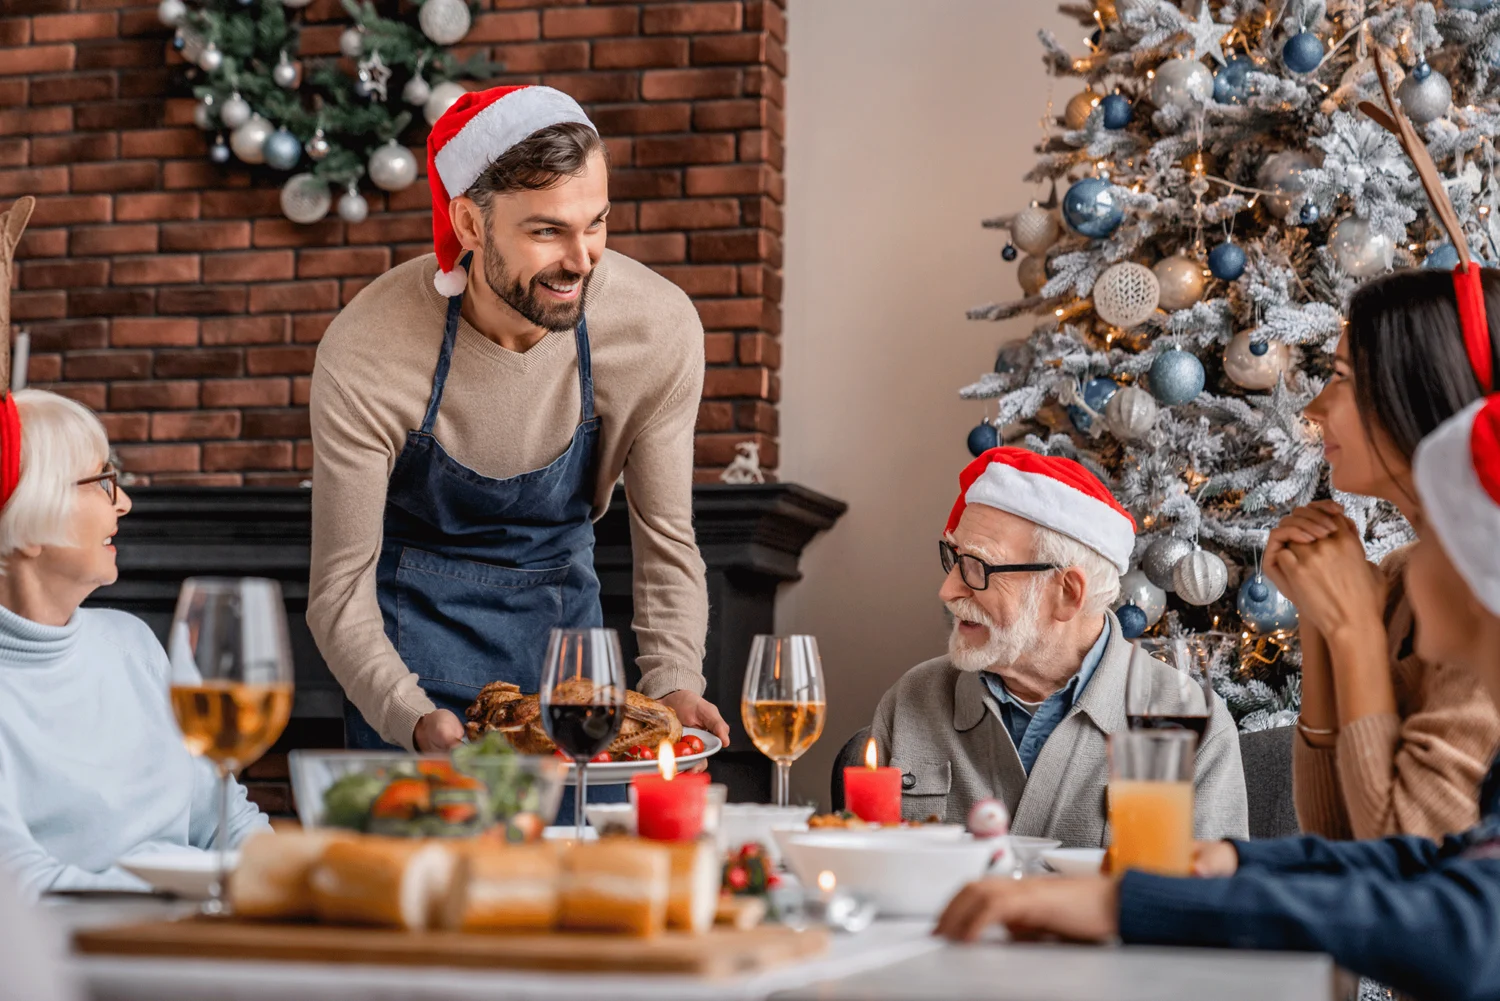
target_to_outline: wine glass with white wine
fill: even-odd
[[[168,641],[171,703],[189,751],[214,763],[218,776],[218,867],[204,913],[221,914],[228,910],[223,895],[227,872],[229,791],[235,772],[258,759],[273,745],[289,721],[293,696],[293,669],[281,592],[276,581],[260,578],[188,578],[181,587]]]
[[[748,663],[741,703],[742,721],[754,745],[775,762],[775,803],[779,806],[788,806],[790,765],[817,741],[824,727],[826,715],[826,694],[816,638],[809,635],[774,636],[759,635],[754,638]]]

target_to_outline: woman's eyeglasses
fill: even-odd
[[[972,555],[959,553],[954,546],[945,540],[940,540],[940,551],[942,566],[945,573],[949,573],[958,565],[961,579],[972,590],[979,591],[987,589],[989,575],[1001,573],[1039,572],[1063,568],[1051,563],[1035,563],[991,565]]]
[[[78,485],[86,485],[96,482],[108,497],[112,505],[117,504],[118,490],[118,478],[119,472],[111,465],[107,465],[103,472],[77,481]]]

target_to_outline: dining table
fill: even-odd
[[[1344,996],[1348,981],[1324,955],[1124,946],[1094,946],[1007,942],[999,934],[973,945],[956,945],[933,937],[930,919],[881,919],[859,934],[833,934],[827,953],[758,973],[714,980],[681,975],[512,971],[275,961],[69,955],[66,964],[87,998],[97,1001],[349,1001],[544,1001],[607,998],[611,1001],[688,1001],[702,997],[726,1001],[1119,1001],[1248,1001],[1271,997],[1286,1001],[1333,1001]],[[196,904],[157,896],[109,894],[43,898],[43,914],[63,931],[189,916]]]

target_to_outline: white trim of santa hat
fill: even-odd
[[[457,264],[464,251],[450,225],[449,202],[469,189],[496,159],[534,133],[558,124],[577,123],[598,131],[575,100],[560,90],[538,85],[497,87],[464,94],[435,122],[428,139],[428,174],[432,195],[434,246],[438,262],[433,284],[445,298],[462,294],[467,284],[467,271]]]
[[[1414,458],[1414,477],[1424,516],[1453,565],[1485,608],[1500,617],[1500,393],[1474,402],[1434,430],[1420,443]]]
[[[946,532],[953,533],[967,505],[980,504],[1011,513],[1080,542],[1114,564],[1121,574],[1128,572],[1136,538],[1136,522],[1099,479],[1076,461],[1059,457],[1041,455],[1022,448],[1000,447],[988,450],[970,463],[960,475],[960,494],[950,514]]]

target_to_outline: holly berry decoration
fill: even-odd
[[[737,852],[732,852],[724,865],[722,887],[725,892],[735,895],[762,896],[779,885],[780,880],[774,871],[760,843],[751,842],[745,844]]]

